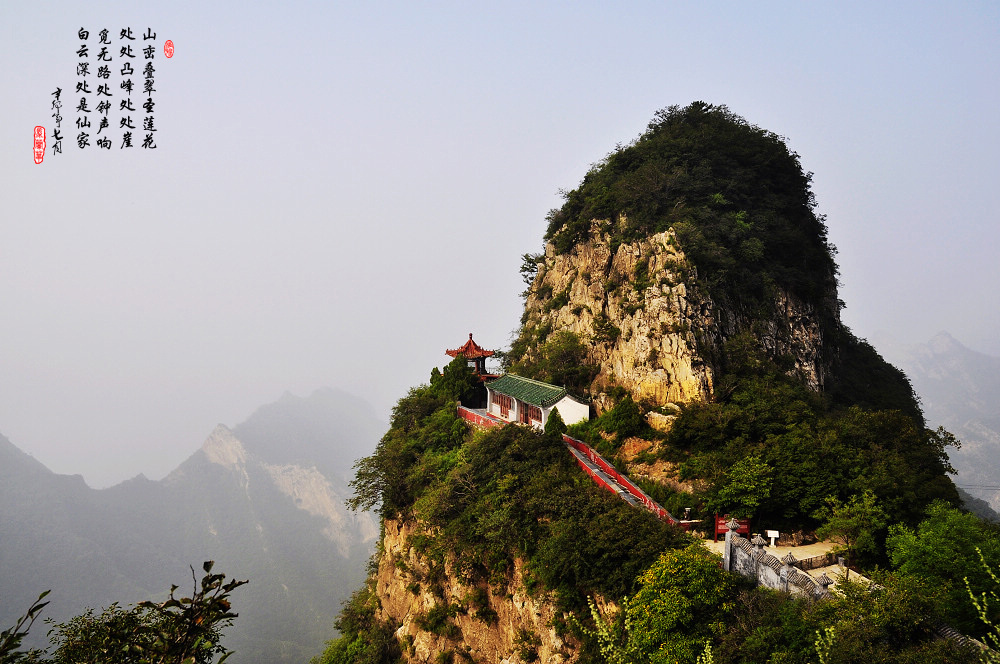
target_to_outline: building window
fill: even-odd
[[[512,407],[513,403],[512,397],[494,392],[492,392],[492,402],[499,407],[501,416],[506,419],[510,417],[509,412]]]
[[[526,414],[528,419],[535,421],[542,422],[542,414],[541,409],[537,406],[530,405],[526,405]]]

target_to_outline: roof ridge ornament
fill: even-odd
[[[446,354],[452,357],[457,357],[460,353],[467,359],[474,359],[492,357],[496,352],[485,349],[478,345],[473,339],[473,333],[470,331],[468,341],[463,345],[456,349],[446,349]]]

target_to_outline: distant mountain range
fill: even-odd
[[[216,570],[251,582],[234,593],[234,609],[241,615],[224,638],[235,664],[308,661],[334,633],[332,623],[342,603],[364,578],[368,559],[380,532],[372,514],[349,512],[344,505],[354,460],[371,452],[386,426],[367,403],[342,391],[323,389],[304,399],[289,394],[257,410],[247,421],[231,429],[219,424],[198,451],[160,482],[140,476],[104,490],[89,489],[80,476],[56,475],[0,435],[0,626],[9,627],[43,589],[53,589],[44,615],[61,622],[89,607],[102,608],[116,601],[125,604],[165,596],[172,583],[186,589],[203,561],[216,560]],[[37,622],[30,637],[33,645],[44,646],[46,627]]]
[[[878,350],[907,374],[920,398],[929,426],[943,426],[961,440],[961,449],[949,452],[952,462],[958,471],[956,483],[972,496],[987,501],[994,510],[1000,510],[1000,358],[977,352],[966,347],[944,331],[926,343],[912,346],[901,345],[888,340],[878,342]]]

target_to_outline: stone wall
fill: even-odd
[[[726,535],[723,559],[723,569],[755,580],[758,585],[781,591],[786,591],[796,595],[814,598],[823,596],[828,591],[821,585],[797,566],[799,561],[789,554],[784,559],[780,559],[764,550],[763,544],[755,545],[731,529]]]

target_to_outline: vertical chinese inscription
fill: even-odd
[[[111,68],[113,64],[113,59],[109,50],[111,43],[108,29],[104,28],[98,33],[99,43],[98,41],[99,51],[96,57],[97,62],[96,81],[96,90],[95,94],[96,102],[95,111],[97,115],[95,119],[98,123],[95,144],[100,148],[110,150],[112,142],[108,134],[110,133],[108,116],[112,105],[109,79],[111,75]]]
[[[124,129],[120,149],[133,148],[132,132],[135,128],[131,114],[136,110],[132,103],[131,95],[134,85],[131,77],[135,72],[132,62],[136,56],[131,42],[135,41],[131,28],[126,28],[121,30],[119,38],[120,42],[124,41],[124,45],[120,45],[120,56],[123,61],[120,73],[123,78],[120,86],[125,95],[119,104],[119,110],[121,114],[119,129]]]
[[[52,116],[54,119],[55,124],[52,135],[53,144],[52,149],[53,154],[62,153],[62,147],[61,123],[62,119],[61,111],[62,103],[60,99],[62,91],[58,86],[52,94],[53,98],[51,109],[53,110]]]
[[[141,37],[132,27],[120,28],[116,44],[113,30],[102,28],[94,33],[82,26],[76,33],[79,45],[75,52],[75,87],[67,86],[67,94],[71,89],[75,94],[67,102],[67,108],[76,112],[68,121],[76,124],[76,143],[79,150],[94,149],[111,150],[116,138],[114,122],[118,122],[121,149],[141,146],[145,149],[155,149],[157,128],[155,120],[156,68],[157,33],[147,26]],[[36,163],[42,163],[37,154],[41,145],[44,158],[44,148],[51,144],[53,154],[62,154],[63,88],[57,86],[52,94],[50,112],[54,121],[50,143],[46,141],[44,126],[36,125],[33,134]],[[173,56],[173,43],[168,39],[163,48],[168,58]],[[39,138],[39,127],[43,133]]]
[[[89,49],[87,42],[89,38],[89,31],[82,27],[78,32],[78,39],[83,42],[77,50],[77,61],[76,72],[78,79],[76,83],[76,93],[81,95],[77,108],[76,124],[78,129],[77,144],[80,149],[84,149],[90,145],[89,139],[90,135],[88,130],[91,126],[89,115],[91,111],[88,105],[88,95],[91,91],[89,87],[87,76],[90,74]]]
[[[144,148],[156,148],[154,137],[155,128],[154,123],[154,102],[151,94],[155,92],[154,83],[155,70],[153,64],[156,49],[155,44],[156,34],[148,28],[143,37],[143,41],[154,40],[151,44],[144,46],[143,51],[145,64],[143,71],[143,92],[147,97],[143,105],[146,115],[143,121],[143,129],[145,136],[142,146]]]

